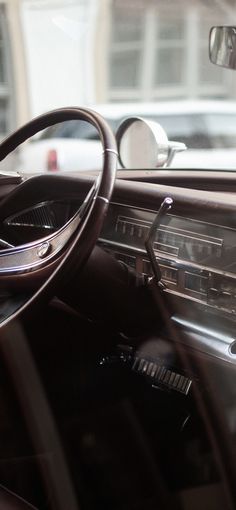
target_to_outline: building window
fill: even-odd
[[[214,20],[206,15],[200,4],[190,5],[182,9],[176,10],[176,1],[167,10],[163,7],[157,7],[151,2],[146,4],[137,0],[132,4],[132,8],[127,11],[127,5],[120,0],[112,0],[111,5],[111,34],[109,67],[108,100],[120,101],[141,100],[147,101],[185,97],[230,97],[231,92],[223,70],[209,63],[208,54],[208,36],[210,27],[214,24]],[[217,11],[215,22],[217,23]],[[194,60],[194,70],[192,65]]]
[[[141,7],[127,9],[126,4],[124,8],[118,6],[114,6],[112,12],[111,21],[112,42],[109,63],[109,93],[113,99],[122,99],[123,94],[131,96],[138,94],[141,86],[142,70],[142,49],[144,30],[144,21],[145,9]]]
[[[175,18],[174,22],[170,19],[170,16],[166,17],[157,14],[156,19],[157,35],[155,53],[155,61],[156,69],[154,86],[160,86],[172,84],[177,85],[182,84],[184,80],[185,44],[185,24],[183,18]]]

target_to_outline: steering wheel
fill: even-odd
[[[98,131],[103,149],[103,167],[82,204],[74,215],[64,226],[54,233],[42,239],[19,246],[0,250],[0,286],[11,286],[12,281],[20,286],[21,282],[27,277],[30,282],[42,281],[36,291],[32,292],[23,300],[10,307],[3,317],[0,323],[0,329],[14,318],[26,313],[43,300],[49,299],[54,293],[63,277],[66,278],[72,269],[78,271],[87,260],[99,236],[113,190],[118,156],[115,138],[109,126],[99,114],[87,108],[70,107],[54,110],[40,116],[27,123],[4,140],[0,145],[0,160],[2,160],[23,142],[41,130],[56,123],[75,119],[90,122]],[[39,179],[46,176],[36,176],[24,182],[17,187],[17,193],[23,194],[30,181],[34,180],[36,186]]]

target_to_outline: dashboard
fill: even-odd
[[[114,193],[98,243],[105,250],[122,263],[132,268],[147,281],[153,276],[152,267],[146,251],[145,243],[164,197],[171,196],[174,202],[172,209],[163,217],[157,227],[153,240],[153,250],[165,285],[164,294],[173,311],[172,320],[178,330],[179,341],[196,353],[235,365],[236,351],[235,325],[236,317],[236,225],[234,195],[172,187],[153,184],[118,180]],[[63,179],[57,181],[62,188],[55,189],[55,198],[42,200],[41,189],[37,193],[32,206],[32,191],[29,187],[27,208],[19,207],[12,213],[16,200],[12,204],[8,202],[7,209],[2,208],[3,219],[1,237],[13,245],[17,245],[45,237],[58,229],[73,216],[78,206],[78,199],[81,203],[91,181],[85,176],[79,184],[79,191],[77,192],[75,178],[72,197],[70,182],[67,193]],[[177,362],[169,361],[169,354],[164,355],[145,347],[145,352],[134,352],[132,362],[133,370],[150,376],[152,385],[154,372],[157,385],[163,384],[170,389],[176,385],[178,390],[182,393],[188,392],[191,386],[192,374],[182,373]],[[159,328],[156,332],[159,341],[153,343],[167,347],[169,338],[165,338],[166,332],[159,333]],[[127,353],[121,350],[121,358],[126,358]]]
[[[175,208],[166,214],[156,229],[153,241],[153,248],[162,276],[162,280],[165,284],[165,292],[176,297],[180,297],[190,302],[202,305],[206,308],[228,314],[231,319],[236,319],[236,228],[217,222],[218,218],[216,214],[209,214],[198,211],[189,211],[179,214],[174,214]],[[153,275],[152,267],[146,251],[145,242],[157,213],[155,210],[113,201],[110,205],[104,226],[99,239],[99,244],[116,258],[149,278]],[[64,199],[41,202],[33,206],[9,216],[3,222],[4,232],[0,237],[4,237],[4,243],[7,235],[7,241],[14,245],[32,241],[36,238],[43,237],[57,230],[71,218],[77,209],[77,201]]]

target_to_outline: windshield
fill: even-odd
[[[1,316],[0,397],[0,510],[34,507],[1,504],[1,487],[5,486],[42,510],[232,510],[230,491],[235,499],[236,369],[236,222],[233,184],[236,168],[236,72],[211,64],[208,53],[209,33],[212,26],[236,24],[236,0],[0,0],[0,141],[34,118],[54,109],[79,106],[96,110],[107,122],[115,134],[124,118],[137,116],[160,124],[177,152],[171,161],[164,142],[159,144],[163,161],[169,161],[168,171],[160,174],[154,160],[155,172],[119,169],[118,175],[127,179],[113,184],[114,145],[107,142],[104,152],[97,132],[91,124],[72,120],[51,126],[33,136],[0,163],[1,196],[0,275]],[[157,157],[144,149],[142,123],[138,140],[131,146],[139,166],[142,154]],[[220,175],[219,183],[208,183],[208,170],[233,173]],[[104,164],[104,178],[95,178]],[[223,182],[228,194],[218,192]]]
[[[209,31],[213,25],[231,24],[235,17],[233,2],[217,0],[208,1],[198,0],[191,1],[101,0],[7,0],[1,3],[0,14],[0,133],[1,139],[30,119],[55,108],[66,106],[84,106],[97,109],[110,124],[114,132],[121,121],[131,114],[158,121],[166,131],[169,140],[184,142],[189,150],[176,155],[170,167],[193,168],[217,168],[234,170],[236,165],[236,73],[232,70],[220,68],[211,63],[208,55]],[[15,156],[2,163],[0,168],[32,173],[51,169],[48,160],[52,152],[57,161],[56,170],[78,170],[99,169],[101,161],[98,155],[98,136],[94,129],[84,123],[71,122],[67,125],[52,127],[35,137],[32,144],[25,144],[17,150]]]

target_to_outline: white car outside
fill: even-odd
[[[137,116],[158,121],[167,133],[169,140],[184,142],[189,150],[176,154],[171,164],[171,168],[211,168],[234,169],[236,158],[236,102],[220,101],[191,101],[187,100],[155,103],[113,103],[102,105],[91,106],[91,108],[101,113],[112,127],[114,133],[122,120],[130,116]],[[23,173],[31,173],[51,171],[83,171],[100,169],[102,164],[102,147],[96,136],[95,128],[84,123],[76,121],[70,121],[71,124],[66,123],[51,127],[24,144],[19,148],[18,155],[17,170]]]

